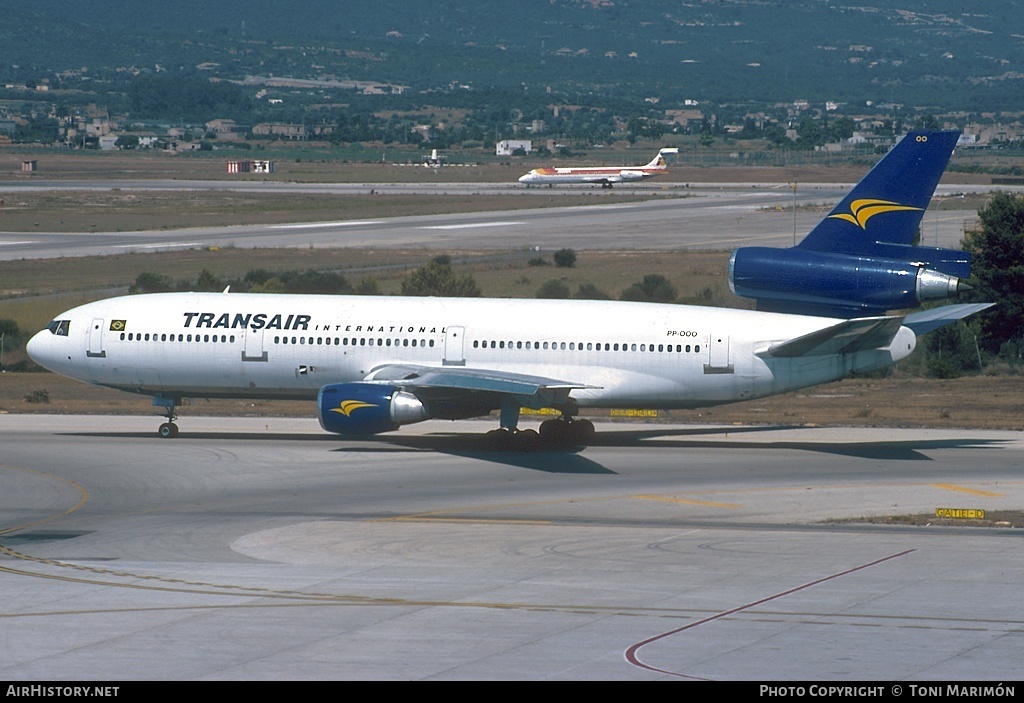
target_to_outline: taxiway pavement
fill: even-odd
[[[490,422],[428,422],[371,440],[349,441],[321,432],[315,419],[197,417],[189,413],[174,441],[156,437],[157,417],[0,415],[0,627],[3,650],[0,678],[19,681],[80,680],[521,679],[525,680],[1014,681],[1024,677],[1024,636],[1021,531],[1005,527],[898,526],[853,522],[855,518],[934,513],[936,508],[1019,509],[1024,497],[1024,436],[1019,432],[845,428],[700,426],[600,422],[593,447],[516,454],[485,451],[477,439]]]

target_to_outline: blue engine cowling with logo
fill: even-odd
[[[762,247],[748,247],[735,250],[729,262],[729,284],[735,294],[756,299],[761,310],[848,317],[883,314],[889,310],[915,308],[925,301],[954,297],[962,284],[957,276],[937,270],[920,261],[810,251],[797,248],[777,249]],[[943,269],[952,270],[953,265],[937,262]],[[907,247],[909,254],[915,249]]]
[[[327,384],[320,389],[318,396],[318,414],[321,427],[328,432],[350,435],[368,435],[395,430],[401,425],[422,421],[431,418],[426,406],[412,394],[387,385],[368,383]]]

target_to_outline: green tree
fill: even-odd
[[[544,299],[569,299],[571,292],[567,284],[558,279],[553,279],[544,283],[537,292],[537,297]]]
[[[224,289],[224,284],[217,276],[207,269],[204,268],[199,274],[196,285],[196,290],[206,292],[218,292]]]
[[[358,295],[381,295],[380,287],[376,279],[372,277],[368,278],[362,279],[352,292]]]
[[[271,279],[275,277],[273,273],[266,269],[253,269],[247,272],[244,277],[244,282],[249,286],[266,284]]]
[[[474,279],[469,275],[460,276],[455,273],[450,262],[450,258],[442,255],[431,260],[428,264],[413,271],[401,284],[402,295],[420,296],[480,297],[481,292]]]
[[[570,268],[574,266],[577,256],[575,251],[570,248],[563,248],[554,253],[553,259],[557,267]]]
[[[168,276],[153,272],[142,272],[136,276],[135,283],[128,289],[134,293],[143,293],[166,292],[173,290],[174,286],[173,280]]]
[[[260,282],[251,284],[248,290],[252,293],[279,294],[285,292],[285,283],[276,277],[271,277]]]
[[[955,378],[967,374],[976,374],[981,372],[974,335],[967,323],[960,321],[931,332],[925,339],[925,345],[928,350],[927,376],[940,378]]]
[[[596,300],[609,300],[610,296],[595,285],[590,283],[584,283],[579,285],[577,293],[573,297],[577,299]]]
[[[10,318],[0,318],[0,335],[2,335],[9,340],[21,336],[21,330],[17,322]]]
[[[115,143],[116,148],[130,150],[139,148],[140,139],[137,135],[120,135]]]
[[[351,285],[343,274],[335,272],[330,272],[307,270],[302,272],[292,271],[279,274],[278,276],[284,284],[285,291],[289,293],[302,294],[329,294],[333,295],[349,293],[352,289]]]
[[[634,284],[622,292],[620,299],[627,301],[650,302],[661,302],[666,303],[675,301],[677,294],[675,287],[661,274],[645,275],[642,281]]]
[[[963,242],[965,250],[972,252],[972,298],[977,301],[998,303],[979,315],[981,333],[979,341],[983,348],[992,353],[999,353],[1005,349],[1018,349],[1024,341],[1024,197],[998,191],[985,207],[979,211],[980,226],[977,230],[967,233]]]

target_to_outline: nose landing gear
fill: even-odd
[[[179,432],[179,427],[175,424],[176,416],[176,408],[181,399],[179,398],[157,395],[153,397],[153,405],[156,407],[163,407],[166,411],[167,422],[161,424],[158,429],[158,435],[162,438],[173,438],[177,436]]]

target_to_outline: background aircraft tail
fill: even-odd
[[[655,168],[667,168],[667,162],[665,156],[678,153],[678,148],[662,148],[654,158],[646,165],[642,168],[648,169]]]
[[[916,307],[926,301],[953,297],[969,287],[960,280],[970,277],[970,253],[948,249],[914,246],[922,218],[960,135],[954,131],[926,131],[908,133],[795,248],[783,249],[748,247],[734,251],[729,264],[729,283],[735,294],[756,299],[759,310],[851,318]]]

